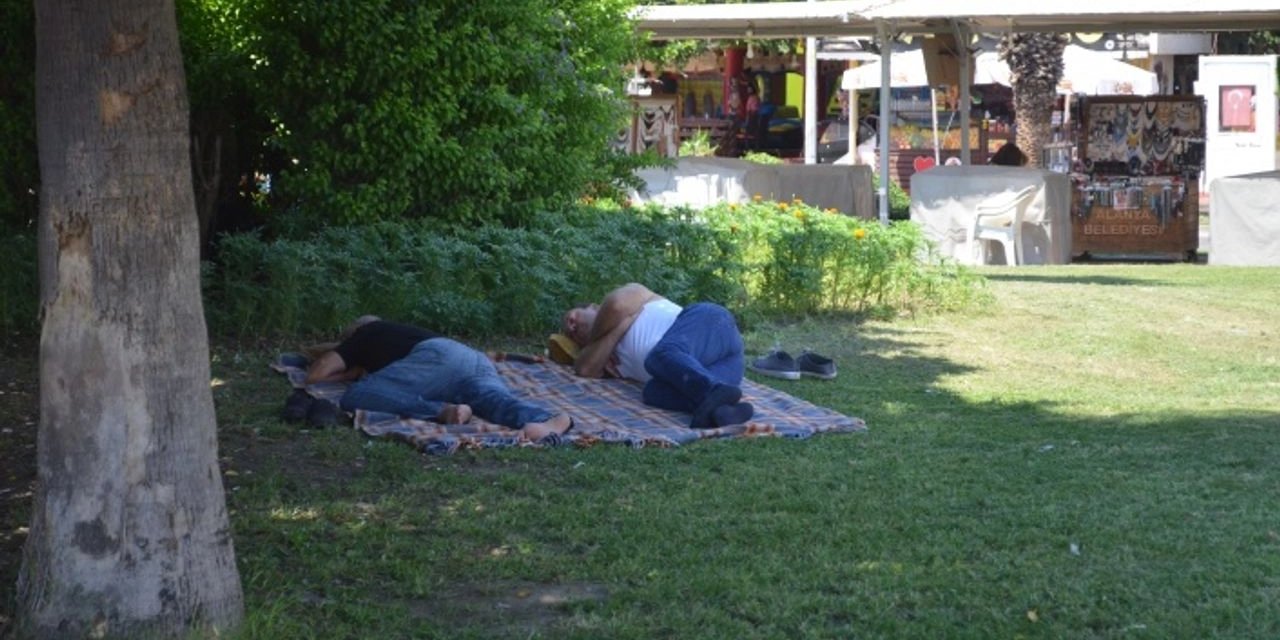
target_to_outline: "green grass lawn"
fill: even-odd
[[[804,442],[772,439],[703,442],[677,449],[490,450],[426,458],[405,445],[365,440],[348,430],[299,431],[275,419],[287,385],[265,368],[274,346],[216,349],[214,370],[228,494],[249,610],[244,638],[1280,638],[1280,271],[1180,265],[1091,265],[986,270],[997,303],[981,313],[858,324],[831,319],[755,329],[746,337],[752,355],[778,344],[796,353],[806,347],[835,357],[841,372],[834,382],[755,379],[868,421],[869,433],[823,435]]]
[[[244,637],[847,638],[987,638],[1002,637],[1275,638],[1280,628],[1280,272],[1183,265],[1080,265],[1054,268],[989,269],[995,307],[978,314],[859,324],[827,320],[756,329],[746,337],[753,354],[778,344],[796,352],[807,347],[835,357],[841,369],[835,382],[760,380],[869,421],[866,434],[818,436],[808,441],[767,440],[706,442],[678,449],[492,450],[429,459],[400,444],[366,441],[350,432],[296,432],[273,419],[286,386],[266,372],[261,351],[218,353],[218,396],[238,552],[251,613]]]

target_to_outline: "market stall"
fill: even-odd
[[[1199,241],[1198,200],[1198,179],[1204,160],[1204,105],[1199,96],[1095,96],[1083,100],[1079,158],[1073,178],[1072,203],[1072,249],[1075,256],[1107,254],[1112,255],[1195,259]]]

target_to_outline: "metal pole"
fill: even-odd
[[[934,157],[935,165],[941,165],[940,150],[940,144],[938,128],[938,116],[937,109],[936,88],[931,86],[930,90],[932,130]]]
[[[818,114],[817,97],[818,93],[817,60],[816,56],[817,42],[816,37],[805,37],[805,71],[804,86],[805,90],[804,107],[804,164],[815,164],[816,160],[817,120]]]
[[[960,91],[959,97],[960,103],[961,159],[962,164],[967,165],[971,164],[971,144],[969,135],[971,124],[971,88],[973,75],[972,60],[969,45],[969,33],[966,28],[953,21],[959,52],[961,56]]]
[[[857,135],[859,128],[859,117],[858,90],[855,88],[848,91],[849,99],[849,112],[848,125],[849,129],[848,140],[848,153],[850,157],[850,164],[860,164],[857,155]]]
[[[890,176],[889,140],[890,110],[890,93],[891,77],[890,70],[891,46],[889,26],[886,22],[880,20],[877,24],[877,39],[880,46],[881,68],[879,132],[880,176],[877,192],[879,199],[879,218],[882,225],[889,225],[889,214],[888,199]]]

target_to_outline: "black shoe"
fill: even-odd
[[[327,400],[316,398],[312,404],[306,415],[306,421],[308,425],[314,428],[324,428],[338,425],[340,412],[337,405]]]
[[[305,420],[314,402],[314,398],[307,393],[305,389],[297,388],[290,393],[286,400],[282,414],[283,419],[287,422],[294,423],[301,422]]]
[[[766,355],[754,360],[749,366],[752,371],[771,377],[790,380],[798,380],[801,376],[801,372],[794,358],[785,351],[775,350]]]
[[[715,426],[720,427],[743,424],[750,420],[754,413],[754,408],[750,403],[744,402],[739,402],[731,405],[723,405],[717,408],[713,412],[713,419]]]
[[[694,411],[690,427],[696,429],[714,428],[714,411],[720,406],[737,404],[741,399],[742,392],[739,387],[722,384],[716,384]]]
[[[795,360],[802,376],[806,376],[829,380],[835,378],[837,373],[835,364],[832,359],[813,353],[806,351]]]

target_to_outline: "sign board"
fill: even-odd
[[[1196,84],[1196,92],[1204,97],[1206,105],[1206,130],[1204,185],[1211,185],[1215,178],[1276,170],[1277,103],[1276,96],[1276,55],[1259,55],[1255,56],[1201,56],[1199,60],[1199,79]]]

